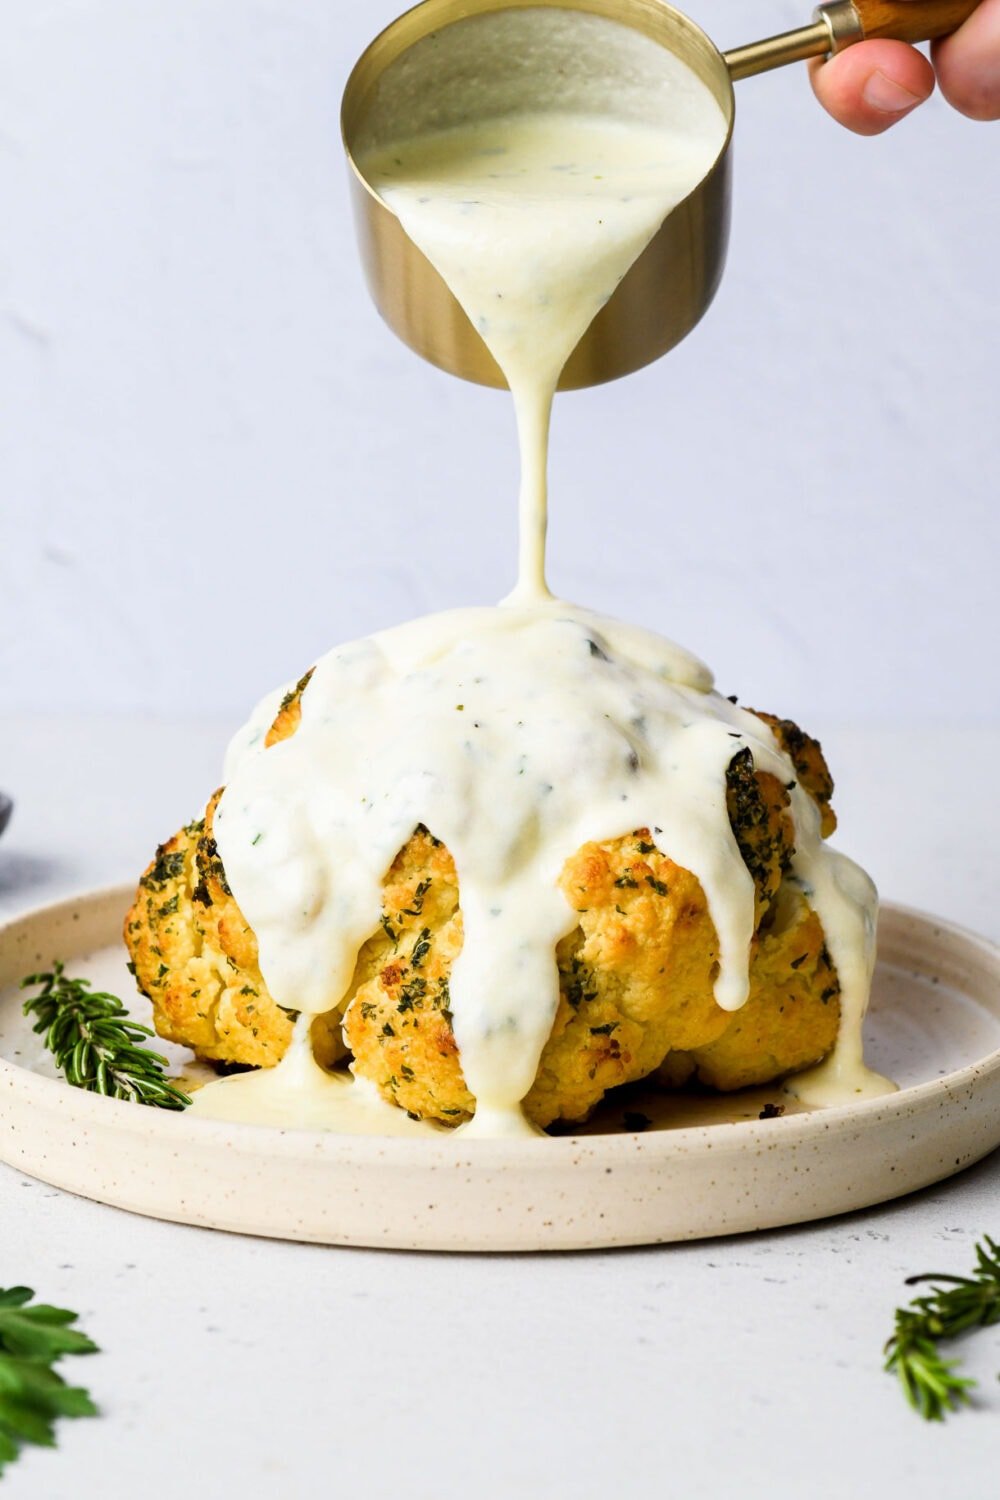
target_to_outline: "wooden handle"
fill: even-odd
[[[853,0],[863,25],[865,38],[887,38],[913,43],[930,40],[948,35],[959,27],[977,8],[980,0]]]
[[[772,70],[790,63],[835,54],[860,41],[873,38],[895,39],[911,43],[931,40],[951,34],[978,9],[979,0],[828,0],[817,8],[813,24],[728,51],[723,55],[733,81]]]

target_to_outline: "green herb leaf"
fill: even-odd
[[[887,1343],[885,1369],[896,1374],[908,1402],[926,1420],[939,1421],[968,1402],[977,1382],[956,1374],[960,1362],[942,1358],[937,1345],[975,1329],[1000,1324],[1000,1246],[988,1236],[976,1248],[976,1267],[969,1278],[941,1273],[925,1273],[909,1278],[905,1284],[934,1283],[929,1294],[914,1298],[907,1307],[896,1310],[894,1331]]]
[[[420,967],[424,959],[430,950],[430,929],[425,927],[421,931],[410,954],[410,962],[413,967]]]
[[[153,1035],[151,1029],[132,1020],[121,1001],[108,993],[93,991],[88,980],[67,978],[62,963],[56,961],[51,972],[31,975],[22,980],[22,988],[40,986],[40,993],[24,1003],[24,1015],[36,1017],[33,1030],[40,1035],[70,1085],[106,1096],[173,1110],[184,1109],[191,1100],[165,1077],[166,1059],[143,1045],[144,1039]]]
[[[16,1459],[24,1443],[52,1447],[55,1442],[55,1423],[58,1418],[97,1415],[97,1409],[87,1390],[69,1385],[51,1368],[63,1355],[93,1353],[97,1346],[84,1334],[71,1326],[76,1320],[76,1313],[42,1304],[29,1305],[35,1293],[26,1286],[0,1290],[0,1476],[6,1465]]]

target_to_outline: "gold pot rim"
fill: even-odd
[[[706,70],[694,69],[712,91],[727,120],[727,131],[719,151],[689,197],[696,194],[730,151],[735,122],[736,103],[731,72],[722,52],[708,34],[684,12],[662,0],[420,0],[386,25],[360,54],[345,83],[340,110],[341,140],[351,171],[365,191],[392,215],[396,214],[366,178],[354,155],[352,139],[362,116],[365,96],[388,67],[425,37],[476,16],[515,10],[550,9],[573,10],[601,16],[638,31],[672,51],[663,37],[668,26],[678,29],[703,56]],[[649,24],[638,24],[643,17]]]
[[[583,336],[561,373],[560,391],[612,381],[652,363],[687,336],[710,306],[720,281],[728,242],[731,154],[736,98],[725,57],[700,26],[664,0],[422,0],[383,29],[362,53],[347,80],[341,107],[341,132],[348,163],[362,265],[370,293],[382,318],[405,344],[437,367],[476,383],[504,388],[506,380],[479,334],[438,272],[406,233],[396,212],[373,188],[358,165],[353,148],[379,80],[389,66],[427,36],[474,17],[523,10],[561,10],[583,12],[623,24],[652,39],[686,63],[712,92],[726,120],[725,136],[710,166],[690,193],[666,215],[656,233]]]

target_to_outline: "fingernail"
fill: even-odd
[[[868,77],[863,89],[863,98],[869,106],[882,113],[898,115],[908,111],[923,102],[922,97],[913,93],[892,79],[881,70],[877,70]]]

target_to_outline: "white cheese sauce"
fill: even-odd
[[[503,370],[514,398],[522,451],[519,595],[545,593],[546,456],[551,405],[561,371],[582,336],[669,212],[697,185],[712,164],[727,134],[724,119],[713,97],[706,91],[684,97],[683,119],[671,129],[599,115],[534,113],[473,123],[393,145],[362,159],[362,171],[443,277]]]
[[[717,1003],[729,1011],[746,1003],[755,891],[729,824],[725,772],[735,753],[748,746],[757,768],[794,783],[795,771],[763,722],[714,693],[709,670],[678,646],[551,598],[544,579],[548,416],[562,367],[591,321],[669,213],[703,178],[726,140],[726,122],[712,95],[684,65],[646,38],[599,18],[563,12],[514,12],[538,17],[546,47],[559,29],[584,21],[585,50],[625,60],[637,87],[614,96],[594,62],[595,108],[496,108],[489,118],[463,117],[461,88],[420,132],[374,141],[361,169],[454,292],[503,370],[515,400],[522,448],[521,551],[518,585],[503,606],[436,615],[335,649],[319,662],[301,700],[301,724],[295,735],[264,751],[264,735],[281,695],[270,695],[232,745],[214,831],[233,895],[257,937],[262,975],[277,1002],[303,1013],[292,1049],[277,1069],[211,1084],[194,1098],[196,1113],[366,1130],[413,1125],[401,1111],[324,1075],[308,1054],[309,1019],[344,1003],[360,947],[379,926],[383,878],[420,823],[449,848],[458,876],[465,939],[450,978],[450,1005],[464,1076],[477,1104],[473,1134],[530,1133],[519,1106],[533,1082],[560,996],[555,946],[579,921],[557,884],[563,864],[582,844],[649,828],[660,850],[699,878],[718,937]],[[820,917],[841,984],[842,1032],[832,1060],[795,1086],[804,1098],[830,1102],[889,1087],[863,1068],[860,1037],[873,964],[876,896],[867,875],[821,841],[819,809],[797,784],[791,792],[797,848],[792,872]]]

